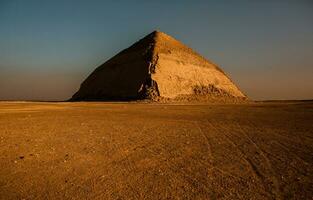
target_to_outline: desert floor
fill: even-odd
[[[254,103],[243,105],[179,105],[132,103],[72,103],[0,102],[0,199],[313,199],[313,102],[280,102]]]

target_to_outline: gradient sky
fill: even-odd
[[[261,100],[266,99],[313,99],[313,0],[248,0],[184,1],[180,0],[174,1],[144,1],[50,0],[0,0],[0,100],[62,100],[67,99],[78,89],[80,84],[95,68],[120,51],[154,30],[157,29],[175,37],[221,67],[241,89],[246,94],[253,99]]]

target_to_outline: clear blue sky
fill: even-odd
[[[120,51],[154,30],[158,29],[176,38],[219,65],[246,94],[254,99],[313,99],[313,0],[257,0],[175,1],[145,1],[49,0],[0,0],[0,99],[12,99],[63,100],[68,98],[78,89],[79,85],[95,68]]]

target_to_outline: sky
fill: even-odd
[[[158,0],[154,1],[90,0],[0,0],[0,100],[66,100],[78,89],[81,82],[98,66],[116,54],[156,29],[171,35],[221,67],[241,90],[253,100],[297,99],[313,99],[313,0],[242,0],[188,1],[178,0],[166,1]]]

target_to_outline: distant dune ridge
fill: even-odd
[[[122,51],[97,68],[88,77],[81,85],[80,89],[76,92],[70,100],[74,101],[113,100],[136,100],[169,101],[237,101],[247,100],[247,98],[219,67],[204,58],[190,48],[165,33],[158,31],[154,31],[126,49]]]

